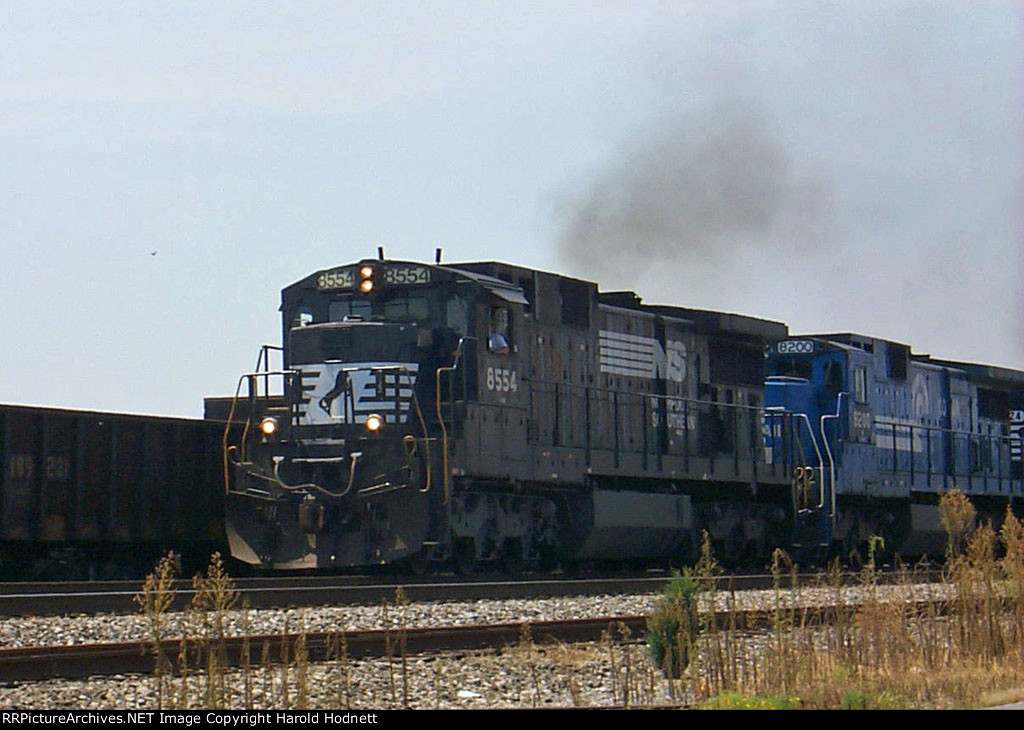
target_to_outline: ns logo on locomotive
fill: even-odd
[[[790,338],[785,324],[747,316],[645,303],[633,292],[603,292],[590,282],[497,262],[430,264],[374,259],[317,272],[282,290],[282,346],[264,346],[256,371],[243,376],[231,410],[246,426],[225,436],[226,531],[234,558],[272,570],[402,563],[421,570],[453,566],[466,573],[491,564],[512,571],[585,561],[674,562],[694,559],[702,530],[708,531],[723,562],[763,562],[775,546],[818,554],[862,549],[871,535],[883,535],[889,551],[940,551],[943,537],[936,506],[939,493],[956,487],[973,496],[982,512],[997,518],[1009,504],[1020,511],[1024,374],[1004,369],[931,359],[894,342],[845,334]],[[270,367],[272,350],[280,350],[281,369]]]

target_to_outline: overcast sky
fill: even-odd
[[[316,270],[370,256],[383,244],[389,257],[429,260],[440,245],[447,260],[497,259],[596,280],[606,289],[635,289],[649,302],[735,311],[786,321],[794,332],[855,331],[894,339],[942,357],[1024,367],[1024,2],[527,2],[5,2],[0,13],[0,216],[3,368],[0,402],[199,416],[204,395],[232,393],[239,373],[253,368],[259,344],[280,340],[279,289]]]

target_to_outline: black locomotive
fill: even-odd
[[[406,562],[422,569],[452,563],[464,573],[492,563],[511,570],[578,561],[680,561],[692,558],[701,529],[708,531],[726,562],[764,555],[772,545],[790,545],[793,532],[792,455],[776,447],[772,460],[765,459],[763,383],[766,347],[788,336],[785,324],[732,314],[644,304],[633,292],[601,292],[590,282],[496,262],[430,265],[377,258],[317,272],[282,290],[283,369],[271,370],[266,359],[241,381],[235,412],[247,414],[244,435],[226,452],[235,480],[226,498],[226,530],[234,557],[251,564],[280,570]]]

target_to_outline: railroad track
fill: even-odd
[[[558,578],[475,581],[455,581],[448,578],[418,579],[401,583],[383,582],[373,577],[325,576],[290,578],[246,578],[235,581],[239,607],[245,604],[254,609],[327,605],[371,605],[393,600],[400,586],[410,601],[418,602],[449,600],[515,599],[652,593],[661,589],[670,579],[665,575],[646,575],[637,577]],[[138,581],[112,582],[36,583],[0,584],[0,616],[35,616],[110,613],[135,613],[139,609],[133,599],[141,591]],[[766,575],[736,575],[719,578],[719,590],[761,590],[773,587],[773,577]],[[176,581],[173,609],[182,610],[191,602],[194,592],[190,581]],[[820,574],[804,574],[797,577],[798,585],[811,585],[820,581]],[[938,579],[936,574],[914,573],[914,581],[921,582]],[[842,575],[843,584],[857,583],[858,573]],[[791,578],[787,575],[783,582],[786,588],[791,587]],[[891,579],[882,574],[879,582]]]
[[[666,577],[645,577],[632,579],[538,580],[454,582],[363,583],[264,581],[254,584],[242,581],[236,584],[237,606],[245,604],[254,609],[327,605],[371,605],[393,600],[400,586],[410,601],[466,600],[585,596],[612,594],[639,594],[658,591],[667,581]],[[134,613],[140,609],[133,599],[141,591],[138,582],[100,586],[90,584],[30,586],[0,595],[0,616],[37,616],[71,614]],[[180,582],[176,587],[172,610],[187,607],[195,593],[190,583]]]
[[[504,623],[436,628],[380,629],[335,633],[284,634],[228,637],[223,640],[223,655],[231,667],[241,666],[246,646],[256,664],[265,653],[271,662],[279,662],[294,652],[299,636],[303,636],[310,661],[322,661],[343,635],[348,658],[378,657],[396,653],[399,642],[404,641],[407,654],[421,654],[441,651],[495,649],[517,644],[522,636],[524,624]],[[128,642],[0,649],[0,682],[5,682],[136,673],[152,673],[155,669],[156,648],[151,642]],[[645,619],[641,615],[603,618],[540,622],[530,625],[530,637],[538,643],[549,641],[579,642],[600,640],[603,632],[622,623],[635,632],[643,631]],[[181,649],[181,640],[162,641],[158,650],[175,665]],[[189,641],[193,656],[200,648],[202,642]]]
[[[641,638],[647,629],[645,616],[627,615],[527,623],[504,623],[439,627],[394,628],[339,632],[320,632],[226,637],[221,640],[185,640],[186,656],[194,657],[215,647],[223,662],[232,667],[242,666],[246,661],[279,663],[295,656],[296,646],[303,640],[309,662],[337,658],[340,641],[344,640],[345,656],[350,659],[434,653],[445,651],[501,649],[519,644],[526,636],[535,644],[594,642],[604,640],[618,641]],[[153,674],[158,655],[177,673],[183,644],[181,639],[167,639],[156,646],[151,642],[139,641],[0,649],[0,683],[132,674]],[[827,606],[716,611],[715,625],[723,629],[760,630],[772,627],[779,618],[801,625],[813,617],[818,626],[836,618],[840,613]],[[943,613],[949,607],[946,600],[919,600],[903,607],[909,612]],[[853,615],[856,605],[843,604],[844,615]]]

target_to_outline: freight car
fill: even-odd
[[[445,265],[386,260],[380,257],[313,273],[282,291],[282,368],[273,370],[264,347],[257,370],[240,378],[236,407],[248,413],[244,432],[226,451],[226,470],[236,477],[226,496],[226,529],[233,557],[253,565],[281,569],[405,563],[418,570],[452,564],[465,574],[493,564],[511,570],[584,561],[681,561],[693,558],[700,530],[708,530],[722,559],[735,563],[764,556],[773,545],[789,545],[795,524],[792,456],[779,446],[765,459],[763,384],[765,349],[789,335],[785,324],[740,315],[646,304],[633,292],[601,292],[594,283],[502,263],[480,262]]]
[[[223,513],[222,446],[225,424],[211,421],[67,410],[0,404],[0,576],[3,580],[37,578],[57,579],[122,578],[142,576],[165,550],[174,549],[189,572],[202,568],[214,550],[224,550]]]
[[[868,538],[876,534],[885,540],[886,551],[912,555],[941,554],[945,539],[937,505],[940,493],[956,488],[969,496],[982,518],[999,524],[1009,504],[1018,514],[1024,506],[1022,474],[1022,436],[1024,432],[1024,373],[1003,368],[943,360],[913,353],[908,345],[854,334],[828,334],[784,339],[771,347],[765,388],[767,449],[797,450],[801,464],[794,476],[797,523],[794,542],[840,553],[863,552]]]

